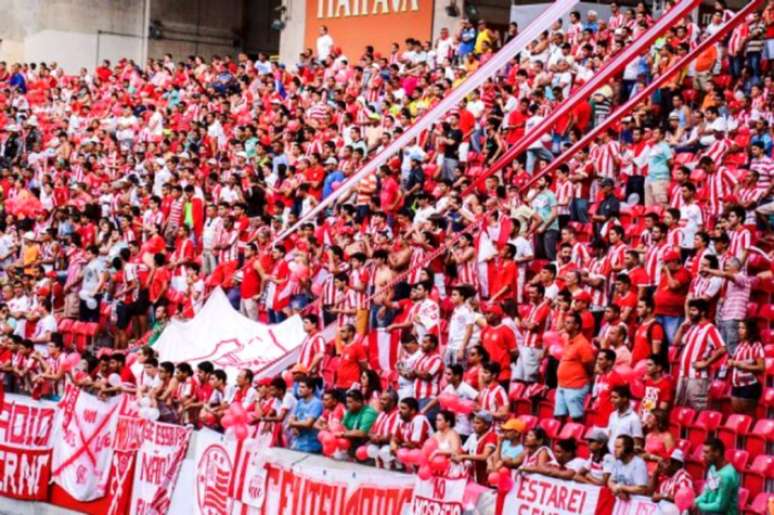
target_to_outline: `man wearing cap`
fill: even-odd
[[[678,491],[685,488],[693,491],[693,479],[687,470],[684,468],[685,460],[683,451],[679,449],[674,449],[671,454],[669,460],[663,460],[658,463],[656,473],[651,476],[649,484],[649,491],[652,492],[652,501],[657,502],[664,501],[673,502]],[[657,487],[658,482],[663,475],[667,477]]]
[[[687,270],[682,265],[680,252],[674,248],[664,253],[663,258],[664,265],[661,269],[662,273],[653,297],[654,303],[654,314],[666,333],[666,339],[668,343],[673,342],[678,329],[683,320],[684,304],[688,293],[691,277]]]
[[[567,341],[563,350],[557,371],[558,384],[554,412],[554,417],[570,417],[576,422],[582,420],[584,413],[584,399],[590,388],[592,371],[595,359],[592,345],[581,332],[581,316],[576,313],[569,313],[564,320],[564,329],[567,334]]]
[[[526,425],[523,421],[516,418],[510,418],[500,428],[503,434],[494,457],[494,469],[499,470],[503,467],[516,468],[523,464],[525,449],[521,442],[522,436],[526,431]],[[544,446],[543,449],[548,450]]]
[[[602,486],[607,485],[615,460],[613,455],[608,452],[608,436],[605,430],[594,426],[587,434],[585,438],[590,454],[585,463],[578,472],[574,479],[579,482]]]
[[[496,433],[493,428],[493,419],[491,413],[484,411],[479,411],[474,414],[473,419],[471,424],[473,431],[462,446],[461,453],[452,456],[452,460],[458,463],[463,462],[471,469],[472,475],[476,482],[482,485],[488,485],[487,478],[487,462],[498,446],[498,438]]]
[[[726,353],[725,344],[718,330],[713,323],[708,320],[709,305],[705,299],[694,299],[688,302],[688,320],[681,324],[674,339],[674,345],[681,349],[679,357],[679,365],[675,373],[678,380],[676,396],[676,404],[683,406],[689,406],[697,410],[706,409],[708,402],[708,395],[710,380],[709,374],[711,365],[718,360]]]

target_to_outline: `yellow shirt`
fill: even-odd
[[[479,31],[476,37],[476,40],[474,48],[474,53],[478,55],[484,51],[483,44],[488,42],[491,49],[492,45],[492,40],[489,29],[483,31]]]

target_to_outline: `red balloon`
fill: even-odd
[[[324,443],[323,444],[323,454],[326,456],[332,456],[336,451],[336,449],[335,442],[329,441]]]
[[[355,457],[360,461],[364,461],[368,459],[368,455],[367,451],[366,446],[361,446],[356,449],[355,453]]]
[[[318,440],[323,444],[325,444],[334,440],[335,438],[332,434],[331,432],[323,430],[318,433]]]
[[[438,441],[434,438],[429,438],[425,443],[422,448],[422,452],[425,458],[428,459],[438,447]]]
[[[682,512],[692,507],[695,499],[695,494],[691,488],[683,487],[676,492],[674,499],[675,504]]]
[[[456,395],[449,393],[444,393],[438,396],[438,400],[440,405],[442,409],[449,409],[454,404],[457,399]]]
[[[560,344],[561,341],[558,332],[554,331],[547,331],[543,333],[542,341],[543,341],[544,347],[550,347],[556,344]]]
[[[409,456],[409,449],[403,448],[399,448],[396,454],[396,457],[399,462],[403,464],[411,464]]]
[[[420,467],[417,474],[421,480],[427,480],[431,478],[432,476],[432,472],[428,466],[423,466],[421,467]]]
[[[644,382],[640,379],[635,379],[631,384],[631,392],[633,397],[640,399],[645,396],[645,387]]]
[[[619,376],[625,381],[627,382],[631,381],[634,377],[634,372],[630,366],[626,365],[619,365],[614,369]]]
[[[235,425],[235,421],[232,415],[228,413],[226,413],[221,419],[221,425],[222,427],[227,429]]]
[[[346,438],[340,437],[336,439],[336,447],[340,450],[345,451],[349,449],[351,445],[351,442]]]
[[[215,416],[213,413],[209,412],[204,412],[206,413],[201,414],[200,419],[201,422],[206,425],[213,425],[216,420]]]
[[[457,404],[457,408],[456,412],[461,414],[465,414],[465,415],[469,414],[473,411],[474,407],[474,401],[467,399],[460,399]]]
[[[230,405],[229,410],[235,422],[239,423],[243,423],[247,421],[247,413],[243,406],[239,403],[234,403]]]
[[[423,465],[427,464],[427,459],[424,455],[421,449],[411,449],[408,454],[408,458],[412,464],[419,466],[423,466]]]
[[[433,473],[440,475],[446,472],[449,466],[449,459],[444,455],[436,455],[430,459],[429,466]]]
[[[498,492],[503,493],[507,493],[512,489],[514,485],[514,481],[510,474],[506,475],[500,475],[497,486]]]
[[[500,480],[500,476],[497,472],[493,472],[488,475],[488,483],[493,486],[497,486],[499,484]]]
[[[564,346],[559,343],[555,343],[549,347],[549,354],[553,357],[558,360],[561,360],[562,356],[564,352]]]

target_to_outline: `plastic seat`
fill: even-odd
[[[741,436],[745,435],[749,431],[752,424],[752,419],[749,415],[735,414],[731,414],[727,419],[723,425],[717,430],[717,437],[723,441],[727,449],[731,449],[739,447],[738,443]]]
[[[538,426],[542,428],[546,433],[551,440],[556,439],[559,433],[561,427],[561,423],[559,420],[551,418],[544,418],[539,421]]]
[[[684,455],[685,456],[689,456],[690,452],[693,447],[690,441],[689,441],[685,439],[681,439],[676,442],[676,448],[682,451]]]
[[[735,449],[731,448],[726,450],[725,455],[726,460],[732,464],[738,471],[744,470],[746,467],[749,460],[749,454],[747,450]]]
[[[525,385],[521,383],[513,383],[511,386],[511,391],[509,397],[511,401],[512,409],[516,416],[523,415],[530,415],[532,412],[532,403],[531,399],[524,397]]]
[[[696,416],[696,412],[692,408],[684,407],[674,407],[670,413],[669,418],[669,430],[675,439],[679,439],[684,438],[684,430],[691,424],[692,424]]]
[[[687,471],[693,478],[703,478],[706,467],[703,452],[703,445],[700,445],[693,448],[693,450],[686,458],[685,467]]]
[[[740,487],[738,495],[738,508],[739,512],[742,512],[746,506],[749,496],[749,490]]]
[[[771,478],[774,473],[774,456],[768,455],[759,455],[754,458],[751,467],[743,472],[742,486],[748,489],[751,495],[756,496],[765,489],[766,481]]]
[[[774,494],[768,493],[759,493],[753,497],[753,501],[749,506],[745,508],[743,513],[746,515],[758,515],[768,513],[768,508],[769,498],[774,496]],[[748,497],[750,495],[748,492]]]
[[[762,304],[759,308],[757,315],[760,318],[769,322],[774,321],[774,304]]]
[[[765,357],[770,358],[774,357],[774,344],[770,343],[764,346]]]
[[[531,415],[519,415],[517,418],[525,423],[526,428],[525,432],[530,430],[534,428],[538,425],[538,417]]]
[[[774,441],[774,420],[770,419],[757,420],[751,431],[747,433],[746,438],[745,449],[749,452],[751,456],[755,456],[768,453],[768,443]]]
[[[556,393],[556,389],[550,389],[547,393],[545,398],[540,400],[538,404],[537,415],[539,419],[552,418],[554,415],[554,409]]]
[[[765,384],[768,386],[774,386],[774,358],[765,358],[765,373],[766,379]]]
[[[722,419],[722,414],[717,411],[708,410],[700,412],[694,422],[688,427],[686,438],[695,446],[701,446],[710,434],[716,431],[720,424]]]
[[[558,439],[566,439],[571,438],[578,442],[583,438],[585,430],[585,426],[581,424],[573,422],[569,422],[564,425],[561,429],[558,435]]]

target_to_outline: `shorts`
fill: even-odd
[[[121,330],[123,330],[127,328],[134,314],[132,308],[132,304],[128,305],[121,301],[116,303],[116,327]]]
[[[681,378],[678,382],[675,399],[677,405],[690,407],[698,411],[706,409],[708,404],[708,394],[710,383],[709,379],[703,378]]]
[[[556,393],[554,412],[555,417],[569,416],[574,419],[582,418],[584,414],[584,402],[586,394],[589,392],[589,386],[587,385],[581,388],[570,388],[558,387]]]
[[[530,382],[534,382],[538,381],[540,365],[544,351],[540,349],[519,345],[519,354],[513,370],[513,379],[517,381]]]
[[[732,387],[731,392],[731,396],[737,398],[748,400],[756,400],[760,398],[762,394],[762,388],[761,383],[757,382],[751,385],[741,386],[736,386]]]

